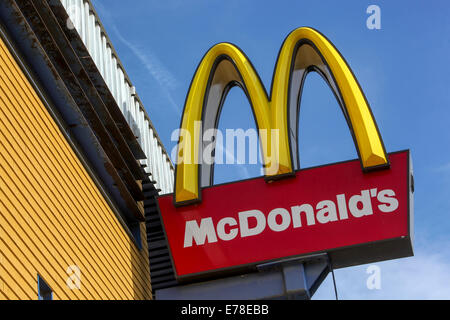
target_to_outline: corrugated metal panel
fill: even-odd
[[[90,1],[84,0],[61,0],[70,18],[67,25],[73,24],[97,66],[105,81],[126,119],[133,131],[139,139],[140,144],[146,155],[146,159],[141,160],[141,164],[145,165],[145,171],[152,174],[152,178],[156,183],[156,188],[161,189],[162,194],[173,192],[173,184],[174,168],[148,116],[117,55]]]
[[[41,275],[53,290],[55,299],[146,299],[151,297],[147,250],[138,250],[65,137],[0,37],[0,226],[1,276],[0,297],[11,299],[37,299],[37,274]],[[81,273],[81,290],[71,290],[66,282],[70,275],[66,269],[72,265],[79,266]],[[141,235],[145,239],[145,226],[141,224]]]

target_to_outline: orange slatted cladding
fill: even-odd
[[[54,299],[151,299],[151,294],[145,226],[141,223],[141,230],[143,249],[139,250],[125,231],[95,183],[61,132],[58,126],[1,38],[0,41],[0,250],[0,299],[38,299],[37,274],[41,276],[52,289]],[[81,289],[70,289],[66,282],[72,274],[67,274],[68,266],[76,265],[81,271]]]

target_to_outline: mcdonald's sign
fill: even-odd
[[[228,272],[245,271],[260,263],[326,251],[337,268],[412,255],[413,177],[409,150],[387,154],[369,105],[360,86],[346,61],[328,39],[316,30],[304,27],[292,31],[281,46],[274,72],[269,96],[250,61],[238,47],[229,43],[218,43],[205,54],[196,71],[186,98],[178,147],[174,194],[158,197],[158,203],[176,275],[179,280],[207,277]],[[221,108],[228,92],[234,86],[239,86],[247,96],[260,132],[260,140],[265,176],[221,185],[212,185],[213,163],[201,163],[200,154],[205,142],[201,137],[202,131],[217,127]],[[353,137],[359,159],[307,169],[299,169],[297,128],[300,98],[305,77],[311,71],[317,71],[329,85],[340,105]]]

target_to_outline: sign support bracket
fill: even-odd
[[[285,259],[273,262],[261,264],[256,266],[257,272],[197,283],[183,285],[157,290],[155,295],[157,300],[208,300],[212,298],[220,300],[243,300],[247,299],[254,300],[272,299],[309,300],[326,277],[331,269],[330,259],[327,253],[322,253],[296,258]]]

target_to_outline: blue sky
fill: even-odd
[[[368,265],[336,270],[336,279],[339,296],[344,299],[450,299],[450,221],[448,217],[450,209],[450,137],[448,124],[450,117],[450,42],[449,3],[445,1],[336,1],[170,0],[166,1],[148,0],[92,0],[100,17],[166,148],[170,152],[177,142],[171,141],[172,131],[178,128],[187,90],[195,70],[205,52],[216,43],[226,41],[238,45],[252,61],[265,86],[269,88],[278,51],[284,39],[290,31],[301,26],[311,26],[325,34],[339,50],[351,66],[370,104],[388,152],[411,148],[415,175],[415,257],[376,263],[381,272],[381,290],[369,290],[366,286]],[[332,93],[318,75],[312,73],[308,78],[301,103],[300,126],[300,154],[302,167],[356,158],[357,154],[343,116]],[[226,101],[218,128],[256,128],[245,95],[238,89],[232,89]],[[215,183],[242,179],[260,175],[260,165],[217,165]],[[372,3],[381,8],[381,30],[370,30],[365,26],[368,15],[365,10]],[[316,294],[315,299],[334,299],[332,283],[329,276]]]

